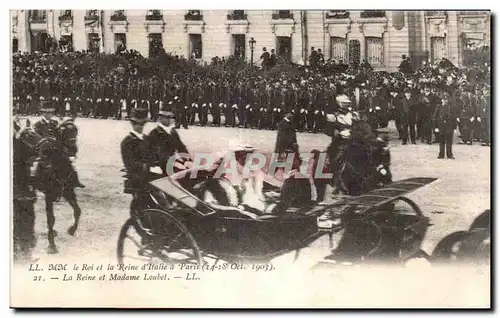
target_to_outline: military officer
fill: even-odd
[[[438,159],[443,159],[445,154],[445,147],[446,149],[446,154],[448,159],[455,159],[453,155],[452,149],[452,145],[454,130],[457,126],[456,120],[458,117],[458,115],[454,105],[451,105],[449,93],[445,92],[442,96],[441,105],[438,105],[433,116],[435,131],[438,135],[439,139],[439,152]]]
[[[54,116],[55,110],[52,101],[42,101],[41,106],[40,112],[42,113],[42,117],[34,125],[34,130],[40,135],[45,138],[50,137],[55,137],[57,127],[59,123],[58,119]]]
[[[44,101],[41,108],[42,118],[34,124],[34,130],[40,135],[45,138],[57,138],[56,136],[59,123],[58,119],[54,115],[55,109],[51,101]],[[70,183],[76,187],[85,188],[85,187],[79,180],[78,174],[73,164],[72,163],[74,158],[72,157],[60,162],[61,166],[60,168],[64,169],[66,168],[72,171]],[[32,169],[32,176],[34,177],[38,172],[38,166],[41,158],[37,158],[34,163]]]

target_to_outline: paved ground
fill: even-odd
[[[72,222],[72,211],[68,204],[62,201],[56,204],[56,228],[60,234],[57,238],[60,254],[52,256],[45,256],[47,244],[43,194],[39,196],[36,205],[37,216],[36,231],[40,235],[37,250],[40,255],[55,260],[81,261],[92,258],[115,261],[116,242],[120,228],[129,215],[128,208],[131,196],[123,194],[122,164],[119,146],[121,140],[128,133],[129,123],[125,121],[86,119],[78,119],[77,123],[80,130],[79,140],[79,156],[76,164],[82,181],[88,187],[76,190],[83,212],[80,226],[75,237],[68,236],[65,231]],[[416,201],[434,225],[430,227],[422,248],[430,253],[440,238],[454,231],[467,228],[474,218],[485,209],[490,207],[490,147],[482,147],[478,144],[471,146],[454,144],[455,160],[437,160],[438,145],[417,144],[403,146],[392,132],[391,146],[394,181],[410,177],[437,177],[439,180],[411,194],[410,198]],[[180,134],[190,151],[215,151],[235,142],[251,144],[262,152],[269,153],[273,151],[276,132],[233,128],[208,128],[192,127],[187,130],[181,129]],[[298,138],[301,151],[308,151],[314,148],[325,149],[328,143],[328,136],[320,134],[299,133]],[[322,249],[327,243],[319,240],[312,250]],[[146,132],[153,126],[148,124]]]

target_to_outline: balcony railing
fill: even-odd
[[[276,20],[279,19],[293,19],[293,14],[289,11],[279,11],[281,12],[273,13],[272,15],[272,19]]]
[[[146,15],[146,20],[149,21],[159,21],[163,20],[163,15],[161,14],[149,14],[151,15]]]
[[[99,20],[99,16],[95,15],[88,15],[90,16],[85,16],[84,19],[86,21],[97,21]]]
[[[59,21],[71,21],[73,20],[73,16],[71,15],[62,15],[58,17]]]
[[[360,18],[382,18],[386,17],[386,15],[385,11],[381,10],[376,10],[378,11],[362,11],[360,16],[362,17]]]
[[[247,20],[247,14],[241,13],[232,13],[227,15],[227,20]]]
[[[200,13],[189,12],[188,13],[184,15],[184,19],[188,21],[202,21],[203,19],[203,15],[199,14]]]
[[[110,20],[113,21],[126,21],[127,19],[126,15],[120,14],[113,14],[112,16],[111,14]]]
[[[29,20],[30,22],[35,23],[46,23],[47,20],[46,17],[34,16],[36,17],[30,17]]]
[[[328,19],[345,19],[350,17],[349,12],[344,10],[329,10],[328,12],[327,10],[325,17]]]

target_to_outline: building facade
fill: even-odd
[[[166,51],[180,56],[200,58],[207,61],[216,56],[227,56],[238,53],[250,60],[253,54],[258,61],[263,48],[274,49],[278,55],[289,55],[293,61],[306,61],[312,47],[322,50],[326,59],[342,60],[351,63],[367,60],[375,69],[393,71],[400,65],[402,55],[410,56],[415,66],[420,66],[425,61],[433,62],[445,57],[456,65],[462,65],[464,51],[472,46],[490,46],[490,11],[402,11],[280,10],[191,10],[187,11],[171,10],[11,10],[13,50],[27,52],[43,50],[49,37],[70,45],[76,50],[91,50],[110,53],[115,52],[119,44],[123,43],[127,49],[135,49],[145,56],[150,55],[152,43],[162,46]]]

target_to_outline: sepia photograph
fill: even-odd
[[[491,11],[469,10],[259,10],[143,9],[111,10],[10,10],[10,194],[10,308],[60,307],[69,308],[413,308],[492,308],[491,293],[491,27]]]

